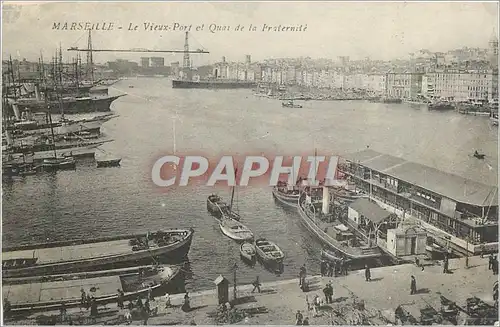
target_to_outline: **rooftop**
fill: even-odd
[[[376,224],[381,222],[390,215],[390,212],[382,208],[375,203],[366,198],[361,198],[356,200],[348,206],[364,216],[372,222]]]
[[[428,190],[432,192],[449,198],[461,203],[472,205],[485,207],[498,205],[498,187],[484,184],[433,168],[428,166],[407,161],[401,158],[377,152],[370,149],[366,149],[362,151],[344,156],[345,160],[358,163],[366,167]]]

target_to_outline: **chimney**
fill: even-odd
[[[223,64],[226,63],[226,59],[224,55],[222,58],[222,62]]]
[[[251,55],[246,55],[246,64],[250,64],[251,62]]]

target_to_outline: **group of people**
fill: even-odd
[[[331,282],[328,282],[323,290],[323,292],[325,296],[325,300],[327,304],[332,304],[333,302],[333,288],[331,284]]]
[[[348,262],[344,259],[340,259],[342,260],[335,260],[334,262],[330,262],[326,260],[322,260],[320,265],[321,275],[322,276],[332,277],[335,276],[335,277],[340,276],[347,275],[348,271]]]
[[[81,299],[80,304],[81,302],[81,308],[85,308],[87,310],[91,309],[90,310],[90,315],[91,319],[95,324],[96,317],[97,319],[98,311],[97,302],[94,296],[89,293],[86,293],[84,289],[82,287],[81,292]]]
[[[130,301],[127,306],[127,310],[124,316],[127,323],[128,324],[132,323],[132,313],[135,307],[139,313],[142,319],[144,324],[147,325],[147,322],[150,316],[156,314],[158,309],[156,308],[152,308],[151,302],[156,300],[152,294],[153,293],[149,291],[143,303],[143,297],[139,296],[136,302]],[[124,302],[124,292],[121,290],[117,290],[118,294],[117,299],[117,304],[120,309],[125,309]]]

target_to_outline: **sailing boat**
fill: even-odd
[[[58,157],[56,151],[54,130],[53,126],[51,113],[50,106],[47,105],[48,110],[47,111],[51,133],[52,138],[53,158],[44,159],[41,165],[42,169],[46,171],[51,171],[72,169],[72,170],[76,168],[75,160],[72,156]],[[63,119],[64,115],[62,99],[60,93],[56,89],[57,96],[58,98]],[[59,69],[59,81],[62,85],[62,73]],[[45,96],[45,100],[47,104],[48,97],[46,92]],[[56,78],[54,82],[57,82]],[[61,58],[62,56],[60,51]]]
[[[234,197],[235,191],[234,185],[231,190],[231,202],[229,206],[226,202],[225,203],[222,197],[216,194],[211,194],[207,199],[207,211],[213,216],[220,221],[224,219],[231,219],[236,221],[240,221],[240,215],[233,210]],[[236,168],[235,173],[236,175],[237,170]]]

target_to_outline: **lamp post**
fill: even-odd
[[[233,267],[233,279],[234,284],[233,285],[233,300],[236,300],[237,298],[237,286],[236,281],[237,283],[236,275],[237,269],[238,267],[236,263],[235,263]]]

